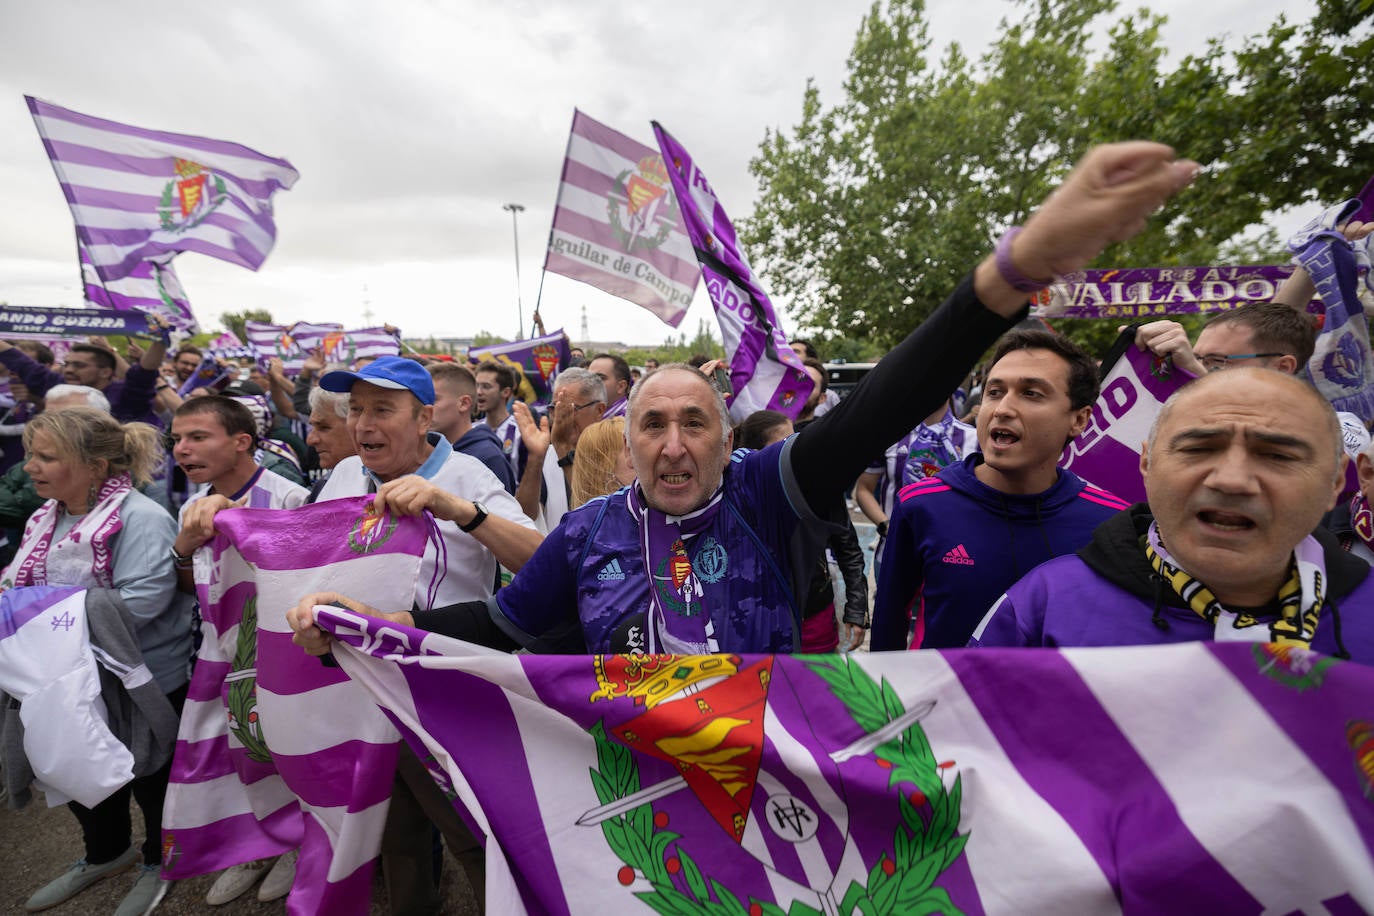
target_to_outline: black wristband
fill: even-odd
[[[573,464],[575,456],[575,449],[570,449],[566,455],[558,459],[557,466],[561,468],[568,468]]]
[[[484,505],[479,502],[473,502],[476,513],[472,520],[468,524],[459,526],[461,531],[465,533],[470,533],[482,524],[488,518],[488,513]]]
[[[888,532],[889,524],[888,520],[884,520],[877,523],[875,526],[877,533],[880,538],[885,538]]]

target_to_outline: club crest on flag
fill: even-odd
[[[355,348],[351,339],[345,331],[334,331],[325,335],[321,342],[320,348],[323,352],[326,360],[337,362],[352,362],[355,357]]]
[[[1352,720],[1347,725],[1346,737],[1350,748],[1354,755],[1354,766],[1361,782],[1361,789],[1367,799],[1374,800],[1374,725],[1365,720]]]
[[[1337,659],[1317,653],[1294,644],[1260,643],[1253,646],[1252,651],[1260,673],[1286,686],[1294,688],[1300,692],[1320,687],[1327,670],[1338,663]]]
[[[176,177],[166,183],[161,196],[158,212],[161,228],[172,232],[181,233],[195,227],[219,207],[227,198],[227,189],[223,178],[206,170],[200,163],[177,157],[173,159]]]
[[[661,156],[649,155],[641,158],[632,169],[623,170],[615,178],[607,198],[607,214],[611,228],[628,253],[638,249],[654,250],[662,245],[678,222],[672,197],[669,193],[669,178]]]
[[[945,785],[952,761],[938,762],[918,722],[935,707],[932,700],[907,711],[886,682],[879,684],[848,665],[817,661],[803,665],[824,681],[865,733],[849,745],[824,756],[825,785],[790,782],[768,771],[788,741],[769,712],[770,690],[796,691],[773,656],[742,666],[739,656],[621,657],[595,658],[598,687],[591,701],[630,698],[645,711],[608,729],[605,717],[587,729],[596,745],[597,766],[590,773],[599,804],[577,819],[580,827],[600,826],[607,844],[623,864],[614,877],[622,886],[652,886],[635,895],[658,912],[676,912],[713,895],[735,912],[776,916],[795,911],[889,913],[920,911],[960,912],[936,881],[962,853],[969,834],[959,834],[960,777]],[[894,821],[891,842],[857,844],[844,811],[841,764],[870,757],[893,792]],[[709,873],[713,859],[709,837],[679,800],[685,788],[739,847],[759,861],[770,876],[765,885],[727,886]],[[639,755],[668,763],[677,774],[642,788]]]
[[[553,346],[546,344],[542,344],[532,348],[532,357],[536,370],[545,383],[551,387],[553,379],[557,372],[559,364],[559,354]]]
[[[360,516],[350,530],[348,537],[348,547],[358,554],[366,554],[375,550],[391,538],[398,525],[397,520],[389,515],[380,515],[371,510],[371,503],[368,510]]]

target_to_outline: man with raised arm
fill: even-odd
[[[1011,230],[939,308],[888,355],[838,407],[797,435],[760,451],[731,456],[731,432],[724,402],[705,376],[685,365],[662,366],[634,389],[627,409],[627,438],[638,480],[635,486],[571,511],[512,583],[489,602],[469,602],[423,614],[392,613],[392,620],[487,644],[583,652],[789,652],[798,644],[800,615],[796,603],[829,528],[825,519],[843,511],[841,493],[869,458],[911,429],[953,389],[985,349],[1024,314],[1030,294],[1062,274],[1084,267],[1108,244],[1129,238],[1143,228],[1147,217],[1196,175],[1196,163],[1176,161],[1170,147],[1137,141],[1092,150],[1021,230]],[[328,652],[328,640],[313,623],[313,605],[347,599],[329,594],[307,596],[290,614],[296,641],[312,653]]]

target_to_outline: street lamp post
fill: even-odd
[[[517,289],[517,312],[519,324],[517,334],[517,339],[523,339],[523,311],[521,295],[518,235],[518,213],[525,210],[525,206],[515,203],[504,204],[502,209],[511,212],[512,216],[515,258],[515,266]]]

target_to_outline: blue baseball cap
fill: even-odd
[[[428,371],[416,361],[398,356],[385,356],[376,359],[358,371],[338,370],[324,374],[320,380],[320,386],[327,391],[342,393],[349,392],[356,382],[361,381],[384,388],[410,391],[422,404],[433,405],[435,401],[435,392],[432,378]]]

